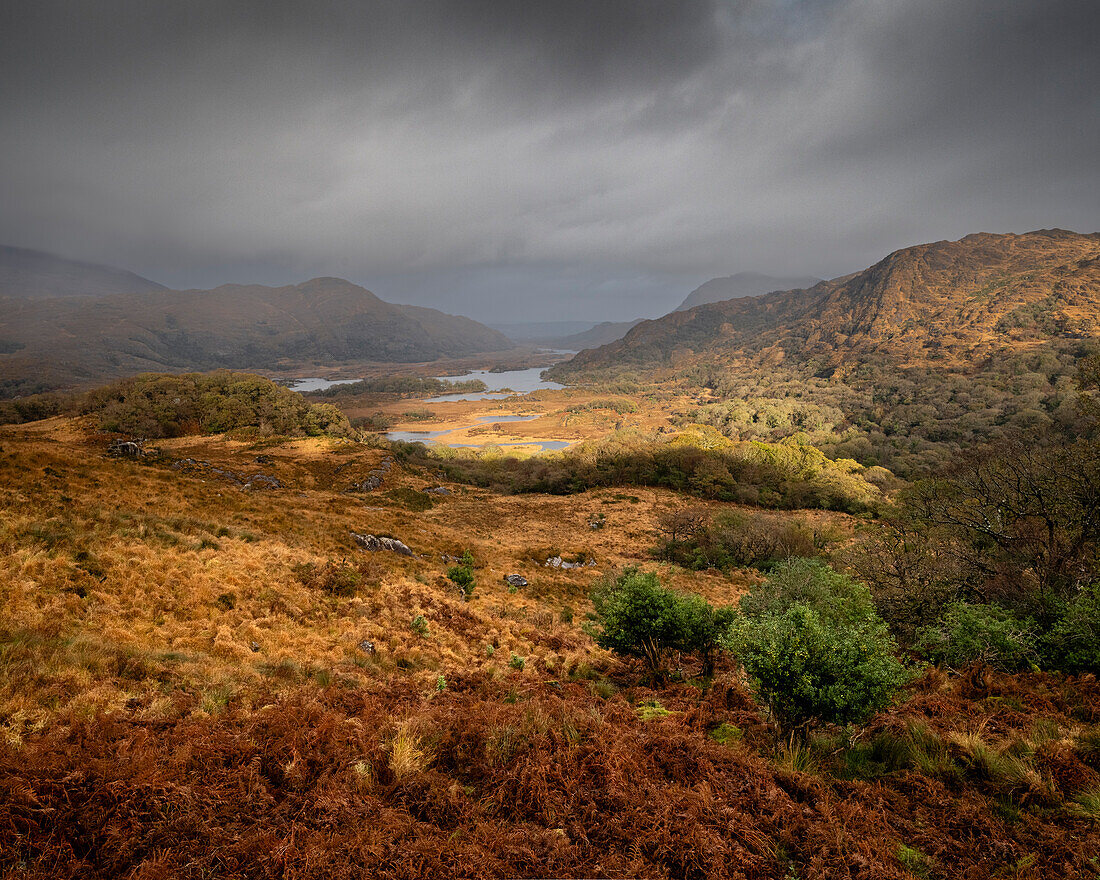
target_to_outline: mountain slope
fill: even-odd
[[[317,278],[302,284],[276,288],[253,285],[226,285],[212,290],[160,291],[93,298],[21,299],[0,300],[0,368],[10,394],[31,388],[30,381],[46,387],[154,370],[185,370],[221,368],[272,368],[298,363],[330,363],[352,361],[413,362],[513,347],[503,335],[468,319],[448,316],[434,310],[388,304],[363,288],[338,278]]]
[[[36,299],[75,296],[97,297],[118,294],[136,293],[166,289],[164,286],[128,271],[109,266],[66,259],[46,252],[5,246],[0,246],[0,297]]]
[[[744,272],[730,276],[711,279],[689,294],[675,311],[682,311],[701,305],[731,299],[761,295],[775,291],[807,288],[819,283],[822,279],[811,277],[777,277],[748,272]]]
[[[644,318],[625,322],[602,322],[583,332],[555,340],[555,344],[562,349],[571,350],[579,350],[598,347],[620,339],[631,329],[641,323]]]
[[[619,341],[581,354],[557,370],[558,375],[621,364],[658,365],[676,361],[711,361],[766,366],[786,361],[811,366],[828,374],[870,359],[906,366],[935,364],[944,367],[971,368],[998,351],[1027,349],[1059,337],[1094,339],[1100,337],[1100,233],[1085,235],[1054,229],[1018,235],[974,234],[955,242],[942,241],[899,250],[861,273],[818,284],[807,290],[780,291],[763,296],[703,305],[640,324]]]

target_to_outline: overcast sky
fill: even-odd
[[[294,283],[319,274],[347,277],[389,300],[431,305],[489,321],[620,319],[664,313],[707,278],[743,271],[829,277],[864,268],[898,247],[980,231],[1013,232],[1056,226],[1087,233],[1100,229],[1100,3],[1095,0],[584,0],[321,2],[3,0],[0,4],[0,242],[119,265],[175,287],[208,287],[227,282]]]

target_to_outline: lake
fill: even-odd
[[[524,394],[543,389],[560,389],[566,386],[553,382],[543,380],[540,375],[546,368],[541,366],[529,369],[495,372],[481,370],[473,371],[464,375],[435,377],[441,380],[452,381],[481,380],[486,384],[486,391],[460,394],[448,394],[430,398],[425,401],[434,403],[441,402],[471,400],[502,399],[509,397],[512,393]],[[308,392],[324,390],[332,386],[360,381],[360,379],[330,380],[314,377],[291,380],[286,385],[296,392]],[[506,388],[512,392],[502,392]]]

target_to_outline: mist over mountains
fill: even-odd
[[[509,349],[514,346],[504,335],[470,319],[422,307],[395,305],[344,279],[324,277],[289,286],[225,285],[209,290],[173,291],[121,269],[70,261],[44,253],[7,248],[0,252],[0,278],[4,279],[0,316],[0,374],[7,394],[61,387],[151,370],[277,369],[294,365],[368,361],[407,363]]]

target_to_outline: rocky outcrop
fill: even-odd
[[[394,538],[369,534],[362,534],[351,532],[352,536],[361,547],[371,552],[390,551],[404,556],[413,557],[414,555],[410,548],[400,540]]]

